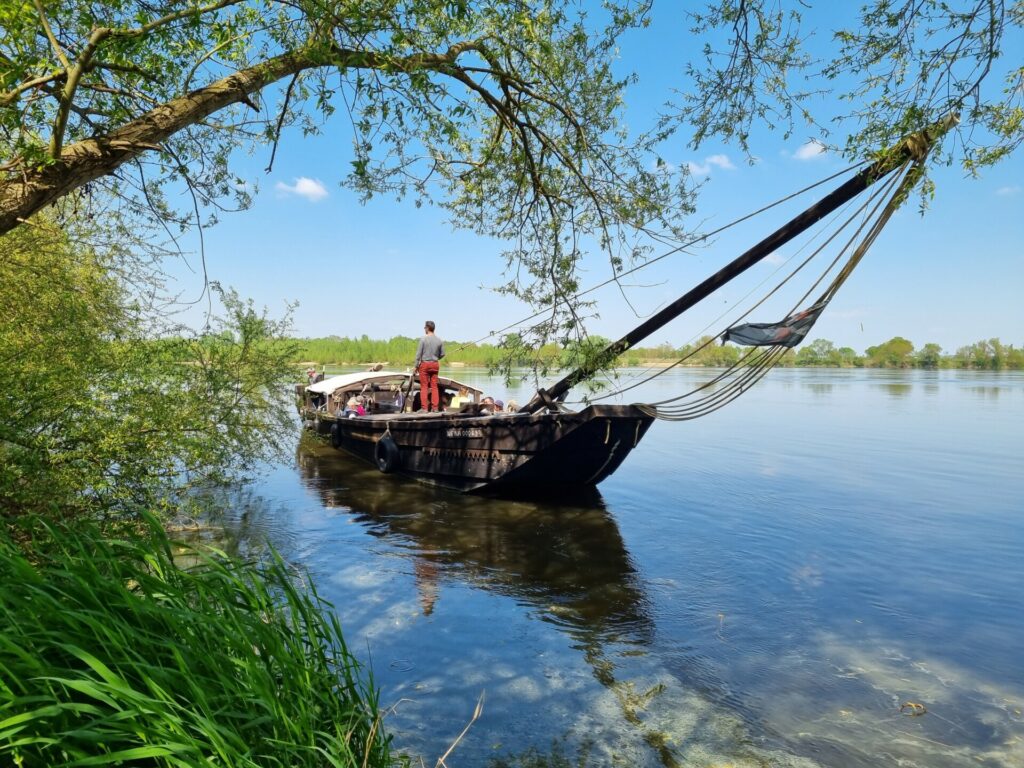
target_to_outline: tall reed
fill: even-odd
[[[170,541],[154,520],[142,532],[114,538],[94,524],[75,523],[73,528],[38,522],[27,547],[25,529],[0,531],[0,763],[22,766],[92,766],[122,764],[154,766],[336,766],[345,768],[391,766],[390,739],[381,730],[377,694],[369,677],[346,648],[337,618],[312,587],[300,588],[284,562],[273,553],[258,565],[247,565],[212,551],[194,550],[199,565],[185,569],[176,565]]]

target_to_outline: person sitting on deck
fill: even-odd
[[[457,410],[465,403],[470,401],[468,390],[466,387],[461,387],[458,392],[451,400],[450,407]]]
[[[490,415],[495,412],[495,400],[490,396],[486,396],[481,400],[480,407],[480,415]]]
[[[365,407],[354,397],[351,397],[348,401],[345,409],[342,415],[345,418],[352,418],[358,416],[362,416],[366,415]]]
[[[495,413],[504,411],[504,405],[503,401],[499,400],[495,400],[494,403],[494,409],[493,409]]]

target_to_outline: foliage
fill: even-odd
[[[830,340],[818,339],[806,345],[802,345],[797,354],[796,365],[839,365],[841,360],[839,352]]]
[[[916,353],[914,362],[916,367],[927,368],[935,368],[939,367],[942,361],[941,348],[938,344],[932,343],[927,343],[921,350]]]
[[[294,345],[283,338],[288,323],[271,320],[229,291],[219,290],[225,312],[198,334],[160,320],[156,309],[145,309],[111,270],[107,257],[72,240],[72,235],[42,219],[0,238],[0,305],[7,309],[0,331],[0,512],[9,515],[35,510],[125,511],[158,504],[192,484],[243,474],[280,447],[280,438],[291,431],[291,415],[280,391],[290,372]]]
[[[678,114],[666,121],[693,133],[694,147],[713,137],[734,140],[749,154],[749,137],[755,124],[764,123],[794,133],[798,121],[815,129],[822,143],[833,145],[859,160],[897,142],[902,137],[956,113],[961,119],[959,135],[931,158],[932,163],[958,159],[969,172],[1000,161],[1018,149],[1024,137],[1024,70],[1018,56],[1003,62],[1004,54],[1021,49],[1024,9],[1021,3],[986,0],[918,0],[902,3],[872,0],[858,6],[760,0],[714,0],[705,11],[691,14],[693,35],[705,41],[702,62],[690,65],[691,88],[683,94]],[[812,34],[824,25],[819,15],[826,9],[840,19],[831,31],[831,45],[816,51]],[[838,97],[835,109],[821,97]]]
[[[874,367],[906,368],[912,366],[914,346],[912,342],[897,336],[880,345],[870,347],[866,350],[867,364]]]
[[[319,364],[346,365],[380,363],[403,370],[413,364],[418,340],[408,337],[398,336],[385,340],[370,339],[366,334],[358,338],[338,337],[315,338],[298,340],[294,360],[307,361]],[[462,342],[446,339],[446,355],[443,364],[458,363],[496,369],[509,365],[519,367],[531,367],[539,360],[542,364],[539,368],[552,367],[562,353],[561,347],[553,344],[537,349],[523,345],[515,346],[511,340],[499,345],[473,342]]]
[[[74,189],[87,202],[127,201],[120,213],[180,225],[229,199],[245,205],[248,189],[229,169],[231,152],[275,143],[290,125],[314,132],[342,105],[348,118],[353,155],[346,182],[364,196],[386,194],[436,202],[451,213],[453,223],[507,243],[508,282],[501,289],[556,312],[536,329],[536,339],[572,337],[583,303],[576,297],[576,269],[586,241],[606,251],[612,273],[641,252],[637,236],[646,229],[678,234],[678,217],[690,208],[684,172],[652,167],[646,146],[628,141],[619,122],[627,80],[612,72],[618,36],[647,22],[648,0],[615,0],[587,12],[568,0],[539,3],[309,0],[179,0],[91,2],[84,0],[17,0],[4,6],[0,50],[0,144],[11,158],[0,167],[0,233]],[[165,191],[183,184],[194,194],[196,206],[184,213],[170,209]]]
[[[955,358],[958,367],[969,369],[978,369],[999,370],[1007,368],[1019,370],[1024,369],[1024,349],[1017,349],[1012,346],[1004,346],[997,337],[987,340],[982,340],[970,345],[958,349]]]
[[[817,127],[820,139],[861,160],[954,111],[962,117],[959,137],[950,137],[931,162],[957,157],[972,171],[1015,152],[1024,136],[1022,69],[1002,56],[1020,42],[1024,11],[1020,3],[929,0],[900,4],[871,0],[857,12],[830,4],[828,13],[840,19],[831,50],[820,56],[806,27],[818,27],[823,10],[805,2],[770,3],[765,0],[718,0],[690,16],[704,56],[689,67],[680,106],[649,134],[632,140],[622,126],[623,106],[632,77],[613,72],[619,37],[648,24],[651,0],[616,0],[598,5],[557,0],[542,3],[308,0],[120,0],[99,4],[79,0],[12,0],[0,9],[0,148],[0,232],[8,231],[48,204],[70,194],[68,207],[106,213],[105,225],[132,232],[145,220],[168,235],[222,208],[247,204],[251,187],[231,171],[231,153],[266,146],[269,170],[281,134],[291,129],[318,132],[333,115],[346,118],[353,148],[345,182],[365,197],[387,194],[440,205],[457,225],[505,243],[505,290],[546,313],[530,331],[516,339],[507,361],[549,342],[586,344],[587,300],[578,296],[578,266],[586,248],[604,251],[613,277],[646,256],[647,235],[676,242],[692,203],[685,172],[655,158],[663,141],[682,131],[695,146],[715,138],[737,141],[747,150],[754,124],[783,125],[790,134],[799,119]],[[187,210],[176,210],[168,201],[184,185],[193,197]],[[825,93],[851,105],[846,113],[828,114]]]
[[[22,766],[120,765],[151,766],[390,766],[389,741],[381,735],[376,693],[360,681],[360,667],[346,649],[336,617],[314,590],[298,590],[285,563],[276,556],[256,569],[210,551],[177,549],[199,563],[187,569],[178,566],[169,541],[155,520],[122,538],[82,520],[66,528],[20,517],[18,526],[0,530],[0,618],[5,628],[0,641],[0,754],[4,763]]]

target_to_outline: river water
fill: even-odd
[[[620,469],[591,497],[560,505],[489,500],[451,494],[388,475],[304,436],[293,459],[271,468],[236,507],[234,526],[249,539],[267,538],[289,559],[309,571],[320,592],[335,605],[351,649],[372,668],[396,748],[431,766],[455,741],[483,696],[482,713],[446,760],[447,766],[921,766],[1024,767],[1024,374],[1004,373],[777,370],[732,405],[701,420],[656,424]],[[712,376],[711,371],[675,370],[631,393],[631,400],[654,401],[689,389]],[[517,395],[479,371],[452,373],[498,395]]]

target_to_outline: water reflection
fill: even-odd
[[[831,394],[833,390],[833,385],[830,383],[811,381],[803,382],[803,388],[810,391],[814,395],[822,396]]]
[[[880,382],[874,385],[874,386],[883,390],[891,397],[896,398],[903,398],[909,395],[913,389],[913,385],[905,382]]]
[[[630,743],[647,745],[665,737],[638,717],[666,687],[666,683],[632,680],[628,663],[645,655],[655,633],[647,599],[619,530],[597,491],[576,499],[574,504],[487,499],[436,491],[395,476],[382,477],[374,468],[309,439],[300,443],[296,459],[305,486],[316,493],[325,508],[349,515],[372,535],[384,538],[392,550],[411,560],[419,607],[424,618],[438,611],[446,583],[457,582],[510,598],[569,638],[571,647],[585,661],[590,677],[606,690],[610,709],[600,727],[632,732]],[[552,710],[565,695],[565,687],[578,687],[568,670],[546,664],[518,669],[511,685],[496,676],[488,685],[493,697],[489,716],[530,729],[529,719],[523,717],[544,699],[550,699]],[[479,670],[471,671],[449,664],[443,674],[445,679],[480,678]],[[422,700],[429,684],[394,688],[395,693]],[[428,731],[433,727],[406,714],[405,732]],[[511,670],[517,665],[509,655],[496,662]],[[473,754],[462,748],[463,759]]]
[[[458,579],[493,592],[524,600],[541,609],[543,619],[589,637],[644,644],[652,633],[644,596],[619,531],[597,491],[577,499],[574,505],[488,499],[436,490],[396,476],[384,476],[367,464],[312,440],[302,440],[298,448],[297,460],[303,482],[318,494],[325,508],[347,512],[372,535],[386,537],[412,560],[421,608],[425,616],[435,611],[439,583],[446,579]]]
[[[1003,387],[997,386],[973,386],[966,389],[979,398],[984,399],[997,399],[1001,393]]]
[[[263,532],[288,559],[309,568],[323,594],[337,605],[352,647],[368,649],[385,704],[397,707],[387,724],[401,750],[432,766],[461,728],[483,689],[487,695],[484,716],[460,745],[451,765],[522,765],[738,766],[959,768],[968,765],[1024,767],[1024,697],[1018,651],[1022,627],[1021,431],[1024,377],[949,372],[859,371],[778,371],[714,419],[653,429],[626,470],[601,487],[604,494],[557,507],[462,497],[390,477],[323,446],[305,445],[261,487],[266,503],[244,503],[243,528]],[[654,401],[705,380],[705,372],[671,372],[644,397]],[[915,718],[899,711],[905,701],[921,702],[928,712]],[[771,413],[803,427],[783,435]],[[556,739],[562,754],[545,754]]]

